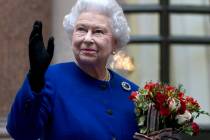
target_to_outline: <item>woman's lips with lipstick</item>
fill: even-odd
[[[80,50],[84,53],[90,53],[90,54],[98,52],[94,49],[86,48],[87,49],[82,49]]]

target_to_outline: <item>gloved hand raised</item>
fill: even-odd
[[[33,27],[33,29],[30,35],[29,42],[29,53],[30,69],[28,75],[30,85],[32,90],[38,93],[39,92],[40,92],[44,85],[44,76],[47,69],[52,59],[54,50],[54,38],[52,37],[49,38],[48,43],[47,49],[45,49],[42,33],[42,25],[41,21],[35,21]]]

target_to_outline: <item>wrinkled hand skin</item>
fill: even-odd
[[[54,38],[52,37],[49,38],[47,48],[46,50],[43,40],[42,31],[42,22],[40,21],[35,21],[33,27],[32,31],[29,38],[29,55],[30,69],[28,75],[29,82],[32,90],[38,93],[43,88],[44,84],[44,75],[53,57],[54,49]]]
[[[158,130],[160,131],[155,131],[147,135],[141,134],[136,132],[133,137],[134,139],[139,140],[179,140],[181,139],[177,133],[173,133],[173,130],[170,128],[165,128],[167,129]]]
[[[136,132],[133,136],[134,139],[139,140],[154,140],[146,135],[141,134]]]

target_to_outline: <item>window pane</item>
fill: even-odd
[[[174,4],[187,5],[204,5],[209,4],[209,0],[170,0],[170,4]]]
[[[124,4],[158,4],[158,0],[116,0],[119,2],[117,3]]]
[[[193,96],[196,100],[197,99],[200,104],[201,108],[209,112],[210,104],[210,73],[210,48],[202,45],[198,46],[197,45],[193,46],[173,45],[171,51],[171,69],[170,73],[171,81],[174,84],[183,84],[186,89],[187,95]],[[210,123],[210,118],[206,116],[202,116],[197,119],[197,120],[200,124],[205,125],[209,125]]]
[[[172,14],[171,19],[171,35],[186,35],[199,36],[203,36],[207,35],[210,29],[210,24],[209,26],[210,21],[209,16],[196,15],[192,15],[186,14],[184,15]]]
[[[129,45],[122,50],[127,53],[127,55],[133,59],[134,67],[134,71],[132,72],[126,73],[122,73],[121,71],[121,74],[125,76],[129,79],[142,87],[146,82],[151,81],[159,81],[159,45],[153,44],[131,44]],[[119,69],[118,72],[120,72]]]
[[[130,14],[128,15],[127,16],[127,20],[128,18],[129,25],[131,29],[131,35],[158,35],[159,33],[158,29],[159,25],[159,15],[157,14]]]

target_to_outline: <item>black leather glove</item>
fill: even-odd
[[[39,92],[40,92],[44,85],[44,76],[47,69],[52,59],[54,50],[54,38],[52,37],[49,38],[48,43],[47,49],[45,49],[45,48],[42,35],[42,25],[41,21],[35,21],[33,27],[33,29],[30,35],[29,42],[29,53],[30,69],[28,75],[30,85],[32,90],[38,93]]]

